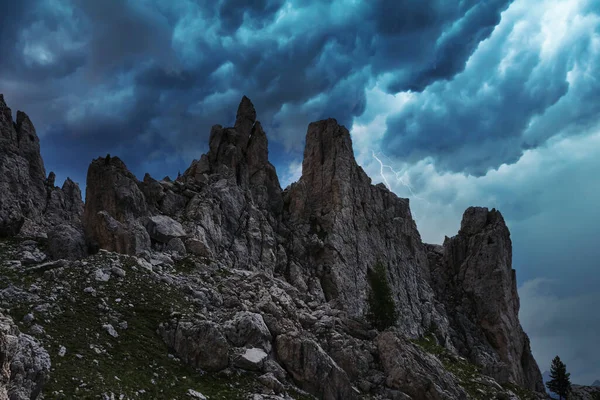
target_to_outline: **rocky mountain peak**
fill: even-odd
[[[500,212],[495,209],[489,210],[483,207],[469,207],[464,213],[461,223],[460,234],[469,235],[474,235],[488,228],[504,230],[508,233],[508,229]]]
[[[0,121],[5,123],[9,121],[10,122],[12,123],[12,115],[11,110],[7,105],[4,98],[3,94],[0,94]]]
[[[486,372],[502,382],[511,381],[528,388],[539,391],[543,390],[542,377],[530,350],[529,339],[522,329],[518,317],[520,305],[517,291],[516,274],[512,266],[512,245],[508,229],[500,212],[482,207],[470,207],[464,213],[459,234],[451,238],[446,238],[442,251],[436,246],[428,245],[432,282],[437,295],[445,304],[450,317],[453,341],[461,353],[483,367]],[[472,346],[473,341],[481,344],[476,347]]]
[[[256,121],[257,115],[254,106],[249,98],[244,95],[238,107],[234,128],[240,133],[248,136],[251,134],[253,125]]]
[[[293,192],[302,191],[306,197],[300,202],[292,205],[293,215],[310,213],[319,214],[326,214],[333,209],[338,209],[348,206],[355,196],[355,187],[370,187],[371,180],[357,164],[354,157],[351,138],[348,130],[343,126],[339,125],[335,119],[330,118],[309,124],[306,136],[306,141],[302,166],[302,176],[294,186]],[[291,201],[299,200],[299,195],[292,195]]]
[[[75,203],[82,205],[80,191],[71,189],[66,201],[65,195],[60,188],[54,188],[54,175],[46,176],[45,168],[40,151],[40,142],[33,124],[27,114],[21,111],[17,111],[16,122],[12,121],[11,111],[6,104],[2,95],[0,97],[0,235],[44,236],[54,226],[63,222],[78,224],[83,207],[71,206]]]

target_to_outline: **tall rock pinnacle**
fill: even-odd
[[[254,106],[248,97],[243,96],[238,108],[234,128],[241,134],[248,136],[251,134],[252,128],[256,120],[256,112]]]
[[[431,274],[438,297],[444,301],[451,318],[451,325],[454,331],[454,342],[461,353],[483,367],[485,371],[502,382],[510,381],[533,390],[543,391],[543,386],[541,376],[536,363],[531,354],[529,339],[523,331],[518,318],[519,304],[515,272],[512,268],[512,246],[508,229],[500,212],[481,207],[470,207],[465,211],[458,235],[447,239],[437,253],[431,249],[430,256]]]
[[[434,307],[433,293],[426,283],[428,271],[426,254],[410,212],[408,200],[399,198],[383,187],[371,185],[371,181],[355,160],[349,131],[333,119],[310,123],[307,131],[302,177],[285,192],[286,213],[285,219],[290,231],[290,251],[294,256],[288,268],[291,276],[298,276],[299,285],[304,286],[328,300],[336,299],[354,315],[364,315],[367,310],[367,297],[369,290],[367,275],[377,262],[384,263],[390,281],[394,287],[395,301],[404,318],[401,328],[409,335],[417,336],[432,323],[443,326],[443,319]],[[304,274],[298,274],[295,270],[301,270]]]

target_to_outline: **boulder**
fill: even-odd
[[[219,371],[224,369],[228,366],[229,358],[229,345],[227,341],[216,323],[209,321],[172,321],[167,324],[162,324],[159,328],[159,332],[167,345],[174,350],[181,359],[186,363],[192,366],[208,371]]]
[[[51,229],[48,233],[48,251],[51,257],[55,259],[62,259],[77,260],[83,258],[87,255],[87,247],[85,238],[82,228],[78,229],[69,224],[61,224]]]
[[[358,391],[352,387],[347,375],[321,347],[318,343],[313,340],[303,337],[296,333],[280,335],[276,338],[276,349],[278,359],[299,387],[313,395],[324,400],[347,400],[358,399]]]
[[[244,347],[248,346],[257,347],[266,351],[268,354],[271,350],[272,335],[267,327],[261,314],[243,311],[236,314],[233,319],[227,322],[224,326],[225,333],[228,340],[236,347]]]
[[[144,222],[151,239],[152,239],[161,243],[169,243],[170,240],[175,239],[180,239],[185,237],[186,233],[181,224],[169,217],[164,215],[159,215],[146,218]]]
[[[234,359],[234,365],[239,368],[246,370],[253,371],[261,371],[268,356],[266,352],[261,349],[257,348],[250,348],[246,349]]]

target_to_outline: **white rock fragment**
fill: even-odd
[[[249,348],[235,361],[235,365],[242,369],[251,370],[260,370],[264,364],[264,362],[267,358],[267,353],[261,349],[257,348]]]
[[[111,324],[106,324],[102,326],[107,332],[110,335],[115,338],[119,336],[117,332]]]
[[[207,397],[205,396],[201,393],[192,389],[188,389],[187,395],[188,394],[191,398],[201,400],[207,400]]]
[[[107,282],[110,278],[110,274],[105,273],[105,272],[100,269],[97,269],[94,273],[94,277],[96,281]]]

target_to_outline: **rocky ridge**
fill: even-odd
[[[9,246],[3,264],[5,286],[0,297],[8,308],[29,311],[42,305],[96,293],[92,301],[102,311],[94,325],[100,329],[101,353],[116,359],[114,348],[126,349],[127,335],[135,334],[161,341],[181,367],[197,369],[234,380],[242,370],[254,378],[240,398],[282,398],[310,395],[325,399],[380,398],[400,399],[545,398],[540,374],[518,320],[519,305],[512,260],[510,236],[499,211],[472,207],[465,212],[459,234],[440,246],[423,244],[406,199],[401,199],[381,185],[374,185],[354,159],[349,131],[332,119],[309,124],[301,179],[282,191],[273,165],[268,160],[268,141],[251,102],[245,96],[239,105],[234,128],[212,127],[208,153],[196,160],[177,180],[134,177],[118,157],[101,157],[90,163],[84,207],[73,182],[46,192],[45,211],[33,212],[12,198],[2,199],[1,225],[19,242]],[[110,301],[136,295],[125,290],[133,276],[145,282],[150,292],[169,291],[175,305],[169,309],[147,303],[131,317],[138,321],[145,306],[155,310],[147,327],[119,328],[126,311]],[[383,266],[399,319],[383,333],[375,329],[367,316],[373,289],[369,279],[377,262]],[[0,158],[28,166],[34,187],[44,172],[38,150],[15,145]],[[137,380],[110,382],[126,399],[144,389]],[[49,238],[44,242],[17,239],[31,235],[16,223],[21,217]],[[17,138],[34,127],[18,130],[3,111],[2,138]],[[48,313],[46,321],[60,319],[66,309],[78,310],[66,304]],[[83,390],[96,380],[92,373],[78,390]],[[52,339],[39,332],[41,342],[56,346]],[[38,298],[29,294],[32,276]],[[22,255],[28,252],[34,260],[24,264]],[[183,389],[180,376],[170,386]],[[7,176],[5,185],[13,185],[16,177]],[[63,291],[51,287],[58,278]],[[75,276],[84,286],[76,290]],[[109,394],[105,379],[101,390]],[[136,301],[131,300],[132,310],[137,310]],[[65,375],[65,365],[56,367]],[[67,260],[47,262],[46,258]]]

